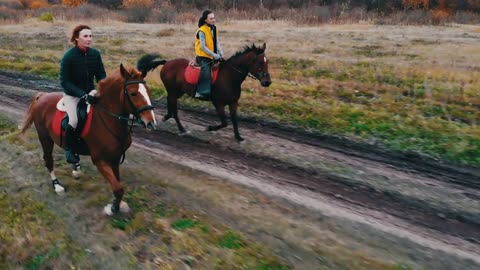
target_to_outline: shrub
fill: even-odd
[[[123,6],[128,9],[131,8],[151,8],[153,5],[153,0],[123,0]]]
[[[63,4],[68,6],[75,7],[79,6],[88,2],[88,0],[62,0],[62,2]]]
[[[150,16],[151,12],[150,8],[144,7],[133,7],[125,10],[125,14],[126,16],[127,22],[134,23],[143,23],[147,21]]]
[[[96,0],[95,3],[96,5],[110,9],[118,9],[122,7],[123,1],[124,0]]]
[[[20,16],[18,11],[13,9],[2,6],[0,6],[0,21],[12,21],[17,22],[21,20],[21,16]]]
[[[156,22],[163,23],[171,23],[175,22],[177,14],[176,10],[174,8],[168,7],[164,7],[166,8],[155,9],[152,14],[152,16]]]
[[[48,7],[48,5],[49,5],[47,0],[34,0],[30,1],[30,3],[29,8],[34,9],[38,9]]]
[[[446,23],[447,19],[449,18],[451,14],[449,11],[441,9],[437,9],[432,12],[432,20],[434,24],[442,24]]]
[[[45,12],[41,14],[39,18],[40,21],[51,22],[53,22],[54,18],[53,14],[50,12]]]
[[[8,8],[17,10],[18,9],[22,9],[24,8],[23,4],[19,1],[13,0],[9,1],[0,1],[0,8]]]
[[[197,15],[192,12],[180,12],[176,17],[177,24],[178,23],[185,23],[198,22],[198,18]]]

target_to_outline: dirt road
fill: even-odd
[[[240,132],[248,141],[243,145],[234,141],[231,127],[214,133],[204,131],[206,126],[218,121],[211,111],[196,111],[183,109],[179,116],[191,134],[179,137],[175,122],[160,123],[157,130],[148,132],[136,127],[134,131],[134,144],[127,154],[127,160],[147,154],[164,161],[150,170],[161,172],[164,166],[186,168],[214,178],[214,182],[189,182],[179,183],[188,194],[201,194],[187,199],[181,194],[171,195],[171,200],[190,208],[205,212],[268,246],[297,269],[338,269],[329,258],[334,255],[346,260],[355,253],[376,260],[414,268],[439,269],[479,269],[480,263],[480,169],[455,166],[410,153],[391,153],[375,145],[360,145],[342,138],[313,134],[290,127],[283,127],[276,124],[245,118],[240,123]],[[38,91],[59,91],[58,85],[54,82],[36,77],[2,72],[0,76],[0,113],[14,117],[22,117],[32,94]],[[227,192],[236,192],[245,198],[245,202],[226,200]],[[165,112],[164,102],[158,101],[155,112],[159,121]],[[223,198],[221,205],[206,198],[213,193]],[[225,183],[234,186],[227,190],[221,187]]]

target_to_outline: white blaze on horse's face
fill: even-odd
[[[265,55],[264,58],[264,62],[267,63],[267,59]]]
[[[139,84],[139,90],[138,90],[150,106],[152,105],[146,88],[144,84]],[[153,121],[154,119],[154,123],[156,126],[157,122],[153,110],[149,110],[151,114]]]

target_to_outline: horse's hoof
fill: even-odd
[[[130,209],[127,203],[123,201],[121,201],[120,204],[120,211],[123,213],[129,213],[130,211]]]
[[[72,164],[72,176],[77,179],[79,178],[81,174],[80,169],[80,163],[74,163],[76,164]]]
[[[81,172],[80,170],[75,170],[73,171],[72,172],[72,176],[76,179],[80,178]]]
[[[244,145],[242,144],[246,144],[247,141],[244,139],[240,140],[239,139],[238,143]]]
[[[55,192],[60,195],[61,193],[62,195],[65,191],[64,187],[60,185],[55,185]]]
[[[57,179],[53,179],[55,180],[52,180],[52,184],[55,192],[58,194],[63,194],[65,191],[65,189],[60,183]]]
[[[108,204],[104,207],[103,212],[104,214],[108,216],[112,216],[113,214],[112,209],[111,211],[112,205],[113,204]]]
[[[191,131],[187,130],[183,132],[181,132],[180,131],[179,136],[184,136],[190,134],[190,132]]]

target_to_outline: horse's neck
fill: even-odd
[[[249,59],[248,55],[241,55],[243,56],[239,56],[234,59],[231,60],[232,64],[238,68],[240,70],[245,71],[243,72],[248,72],[248,65]]]
[[[124,102],[122,99],[122,94],[121,89],[111,89],[111,90],[101,94],[101,97],[98,104],[99,106],[104,108],[110,112],[117,115],[123,115],[125,110],[124,107]]]
[[[240,83],[244,81],[248,73],[249,68],[248,63],[248,58],[247,60],[245,56],[239,56],[239,57],[229,60],[229,64],[227,64],[231,67],[232,71],[231,71],[235,76],[232,77],[237,78],[238,78]]]
[[[119,95],[116,96],[109,94],[105,95],[102,95],[99,101],[96,106],[95,113],[92,122],[92,129],[96,130],[96,132],[100,132],[101,134],[105,134],[108,138],[117,140],[119,139],[126,139],[129,135],[126,128],[127,123],[126,118],[127,120],[129,115],[124,112],[122,101],[119,97]],[[108,137],[109,136],[114,136],[112,137]]]

